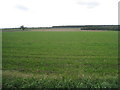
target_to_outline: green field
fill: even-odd
[[[31,87],[38,88],[66,88],[64,87],[71,88],[98,88],[102,87],[117,88],[118,86],[118,32],[116,31],[93,32],[92,31],[80,32],[58,32],[53,31],[49,32],[3,32],[2,50],[2,55],[3,61],[2,59],[3,79],[3,88],[33,88]]]

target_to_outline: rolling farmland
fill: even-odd
[[[49,32],[40,32],[36,31],[32,32],[27,32],[21,31],[23,32],[3,32],[2,50],[2,55],[3,61],[2,59],[3,67],[2,65],[3,73],[3,88],[7,87],[8,88],[66,88],[101,88],[99,87],[104,88],[106,87],[111,88],[117,88],[118,86],[118,32],[116,31],[105,31],[101,32],[101,31],[97,32],[87,31],[79,32],[81,31],[63,32],[55,32],[57,31]]]

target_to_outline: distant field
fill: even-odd
[[[117,88],[118,86],[118,32],[116,31],[94,32],[81,32],[77,31],[69,32],[54,32],[56,31],[50,32],[26,32],[22,31],[24,32],[3,32],[3,40],[2,44],[3,54],[2,52],[3,64],[2,68],[3,70],[3,87],[12,88],[33,88],[31,87],[38,88],[66,88],[64,87],[71,88],[93,88],[108,87]]]
[[[90,30],[92,29],[86,30],[81,30],[81,28],[49,28],[45,29],[47,28],[43,29],[32,29],[26,28],[25,30],[19,29],[4,29],[1,31],[6,32],[21,32],[25,31],[23,32],[28,31],[26,32],[31,31],[98,31],[96,32],[101,31],[107,31],[105,30]]]

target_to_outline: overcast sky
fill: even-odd
[[[27,27],[46,27],[60,25],[117,25],[118,23],[118,1],[120,0],[0,0],[0,28],[18,27],[22,25],[23,25]]]

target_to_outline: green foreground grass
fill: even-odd
[[[87,31],[89,32],[3,32],[3,39],[2,43],[3,55],[3,67],[2,65],[3,73],[3,88],[33,88],[31,87],[38,88],[55,88],[53,87],[60,88],[66,88],[64,87],[73,88],[98,88],[103,87],[103,88],[107,87],[116,88],[118,87],[118,60],[117,62],[118,54],[118,32],[113,31],[97,32],[91,32]]]

